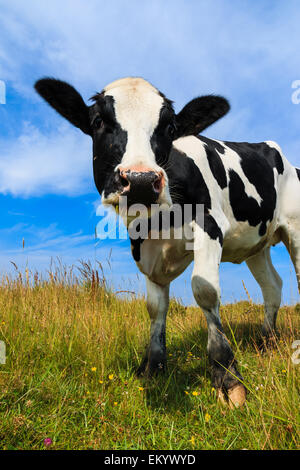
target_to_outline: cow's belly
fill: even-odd
[[[149,240],[144,241],[141,246],[141,255],[140,260],[137,264],[140,270],[152,281],[161,285],[165,285],[169,283],[181,274],[193,260],[193,250],[186,250],[186,242],[182,240],[177,240],[173,239],[169,240]]]
[[[259,235],[259,226],[255,227],[249,226],[248,222],[240,222],[230,229],[224,238],[222,256],[221,262],[225,262],[240,263],[253,256],[266,247],[278,243],[276,236],[276,229],[277,227],[276,220],[275,220],[268,224],[267,231],[263,237]]]
[[[140,270],[152,281],[161,285],[165,285],[169,283],[181,274],[193,260],[194,256],[193,250],[187,249],[187,239],[154,240],[148,239],[141,244],[140,253],[140,259],[137,263]],[[279,239],[276,238],[276,221],[269,223],[266,234],[262,237],[259,234],[259,227],[252,227],[246,222],[240,222],[230,227],[224,238],[221,262],[241,263],[257,253],[267,246],[278,243]]]

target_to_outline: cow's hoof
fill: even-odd
[[[230,409],[240,408],[241,407],[245,404],[246,400],[246,391],[245,387],[241,384],[238,384],[233,387],[226,392],[226,393],[221,389],[220,388],[217,392],[217,397],[219,402],[223,405],[229,406]]]
[[[163,361],[163,360],[159,362],[154,362],[154,363],[150,361],[146,370],[147,374],[149,377],[157,375],[161,375],[160,374],[165,372],[166,370],[166,361]]]
[[[246,391],[245,387],[241,384],[239,384],[228,390],[227,395],[228,393],[228,399],[229,407],[232,409],[241,407],[245,404],[246,400]]]
[[[147,358],[148,359],[144,359],[136,371],[137,376],[141,376],[142,375],[150,377],[157,375],[161,373],[165,372],[166,368],[167,365],[165,360],[162,360],[158,362],[156,361],[151,361],[151,360]]]

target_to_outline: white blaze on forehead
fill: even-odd
[[[112,96],[114,99],[114,107],[117,121],[123,130],[127,132],[127,143],[125,152],[120,166],[124,167],[139,166],[146,166],[157,170],[159,168],[155,161],[155,156],[152,150],[150,139],[159,121],[160,112],[163,105],[164,99],[159,93],[157,89],[148,82],[140,78],[125,78],[113,82],[103,89],[105,96]]]

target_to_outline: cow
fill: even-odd
[[[232,350],[223,330],[219,313],[220,301],[219,270],[220,262],[246,263],[261,288],[264,300],[265,314],[261,335],[266,339],[274,337],[277,312],[281,302],[282,281],[271,262],[270,247],[282,241],[288,250],[295,268],[299,288],[300,281],[300,171],[288,162],[277,143],[269,140],[261,143],[231,142],[210,139],[199,134],[229,111],[230,105],[224,97],[213,95],[198,97],[187,103],[177,115],[174,111],[173,103],[159,90],[143,78],[129,77],[114,81],[90,99],[92,103],[87,105],[79,93],[68,83],[52,78],[43,78],[36,82],[35,89],[56,111],[91,138],[93,142],[93,169],[95,184],[102,198],[102,203],[118,210],[121,197],[126,195],[131,204],[140,203],[147,207],[155,206],[172,208],[174,204],[203,207],[203,223],[198,223],[194,208],[189,223],[193,233],[193,249],[187,249],[185,237],[165,239],[139,238],[131,239],[132,255],[140,271],[145,275],[147,291],[147,307],[151,321],[150,340],[138,372],[150,375],[166,368],[166,317],[168,309],[170,283],[194,261],[191,283],[194,297],[206,317],[208,332],[207,349],[213,386],[218,392],[218,396],[232,406],[242,406],[246,399],[246,389]]]

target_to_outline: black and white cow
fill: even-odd
[[[220,299],[219,268],[221,260],[236,263],[245,261],[262,290],[265,304],[265,317],[261,332],[267,337],[274,333],[277,312],[280,305],[282,282],[271,262],[269,247],[283,241],[291,256],[300,284],[300,172],[287,161],[277,144],[270,141],[254,144],[217,141],[197,135],[203,130],[229,111],[229,104],[223,97],[205,96],[192,100],[178,114],[174,113],[172,102],[148,82],[140,78],[124,78],[111,83],[92,99],[94,104],[87,106],[77,91],[67,83],[46,77],[35,84],[36,90],[55,110],[93,139],[93,163],[95,183],[104,203],[118,208],[120,197],[126,193],[131,203],[156,204],[204,204],[204,225],[197,224],[194,218],[190,221],[194,235],[194,251],[186,250],[186,239],[132,239],[132,253],[138,267],[146,277],[147,291],[147,306],[151,320],[150,341],[139,371],[153,372],[166,366],[165,324],[169,301],[169,285],[193,260],[192,288],[195,298],[205,315],[208,327],[208,353],[214,385],[230,404],[243,405],[246,395],[233,353],[223,331],[219,314]]]

